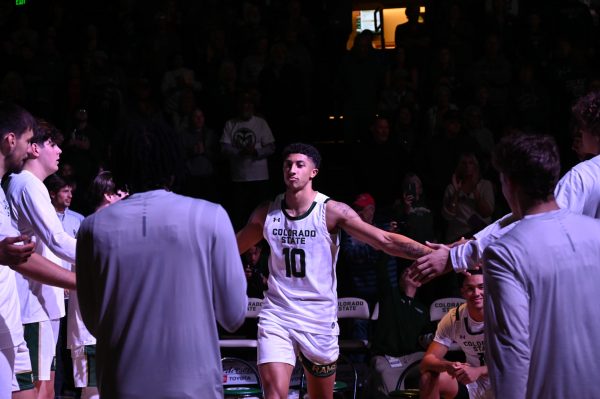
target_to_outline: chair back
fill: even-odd
[[[338,299],[338,318],[348,318],[363,319],[368,320],[370,316],[369,307],[367,301],[361,298],[351,297],[343,297]]]
[[[451,309],[456,307],[466,302],[465,299],[456,297],[439,298],[433,302],[430,307],[430,321],[437,321],[441,320],[446,313]]]
[[[260,376],[255,365],[246,360],[235,357],[225,357],[221,359],[223,371],[223,380],[224,396],[230,398],[238,398],[247,397],[260,398],[264,397]]]
[[[263,304],[263,299],[259,298],[250,298],[249,296],[248,300],[248,304],[247,309],[246,318],[257,318],[262,308]]]

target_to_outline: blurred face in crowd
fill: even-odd
[[[205,119],[203,111],[199,109],[195,109],[192,115],[192,118],[193,124],[195,128],[200,128],[204,127],[205,123]]]
[[[244,261],[245,265],[247,265],[254,266],[258,264],[262,251],[261,247],[259,246],[253,246],[245,253],[244,254]]]
[[[372,128],[372,134],[375,142],[379,143],[383,143],[387,142],[389,138],[390,132],[389,122],[385,119],[377,119],[374,124]]]
[[[479,167],[477,159],[471,153],[466,155],[462,156],[459,162],[457,169],[457,176],[461,178],[478,176],[479,171]]]
[[[50,191],[50,195],[52,203],[56,209],[64,210],[66,208],[70,207],[72,199],[73,193],[73,187],[69,185],[63,187],[54,193]]]
[[[368,205],[364,207],[357,209],[356,210],[357,213],[363,221],[369,224],[372,224],[374,217],[375,210],[375,206],[373,205]]]

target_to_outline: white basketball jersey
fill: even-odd
[[[339,234],[329,234],[326,222],[326,208],[327,196],[317,193],[313,203],[305,214],[295,217],[289,216],[285,210],[284,194],[280,194],[271,204],[264,225],[264,236],[270,246],[268,289],[260,316],[289,328],[313,333],[339,335],[337,320],[337,285],[335,267],[339,250]]]
[[[458,344],[465,354],[467,363],[476,367],[485,365],[484,355],[485,351],[484,336],[484,323],[474,321],[468,314],[466,303],[449,311],[442,319],[439,323],[434,340],[439,343],[448,347],[454,342]]]

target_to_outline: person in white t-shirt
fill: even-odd
[[[488,371],[485,361],[483,276],[480,270],[464,277],[460,292],[466,300],[465,304],[450,310],[440,321],[433,341],[429,346],[420,366],[421,372],[420,389],[422,398],[457,398],[462,391],[466,390],[470,399],[492,398],[490,382],[488,376]],[[466,356],[466,363],[447,360],[444,358],[453,342],[457,343]]]
[[[47,122],[39,120],[31,142],[31,157],[26,161],[21,173],[11,175],[6,183],[5,188],[12,215],[20,232],[36,238],[36,252],[56,264],[61,264],[62,260],[75,263],[75,239],[66,233],[56,213],[43,180],[57,171],[61,150],[54,141],[59,132]],[[31,360],[38,397],[52,399],[54,395],[54,374],[53,367],[58,337],[60,318],[65,316],[64,299],[64,289],[47,285],[22,276],[16,276],[21,306],[21,316],[24,327],[25,338],[31,354],[36,353],[37,357]]]
[[[84,216],[70,209],[72,199],[76,184],[67,178],[64,178],[55,172],[43,181],[48,189],[52,203],[61,222],[65,231],[74,238],[76,238],[79,227]],[[71,379],[67,375],[71,370],[71,357],[66,344],[67,317],[63,317],[60,321],[59,334],[56,350],[55,377],[55,390],[57,395],[61,395],[66,385],[71,385]],[[68,314],[68,304],[70,295],[77,295],[73,292],[65,290],[65,307]],[[62,266],[68,270],[74,270],[72,266],[69,262],[63,261]]]
[[[29,399],[35,396],[29,351],[23,336],[23,328],[19,306],[19,300],[14,270],[37,280],[70,288],[75,287],[75,279],[73,274],[50,262],[33,252],[35,244],[29,241],[30,237],[19,232],[12,224],[10,209],[3,190],[0,190],[0,264],[11,267],[0,266],[0,317],[3,321],[0,331],[0,397],[7,398],[11,396],[15,399]],[[16,105],[0,101],[0,176],[10,173],[20,173],[31,150],[30,143],[36,123],[30,113]]]
[[[232,189],[232,201],[230,209],[234,226],[239,225],[251,210],[251,204],[249,208],[247,199],[251,198],[257,201],[267,200],[269,176],[268,159],[275,152],[275,140],[268,124],[264,119],[254,114],[254,103],[248,94],[244,93],[238,98],[238,115],[226,122],[220,141],[223,154],[229,159]]]
[[[382,230],[363,221],[350,206],[333,200],[312,188],[312,181],[317,175],[321,157],[316,147],[303,143],[295,143],[287,146],[283,151],[283,173],[286,191],[276,197],[274,201],[263,203],[254,211],[245,227],[237,233],[237,239],[240,253],[244,253],[248,248],[265,238],[270,247],[268,286],[259,319],[258,338],[258,356],[259,370],[267,399],[287,397],[292,370],[298,356],[304,367],[310,397],[323,399],[332,398],[339,348],[338,343],[337,300],[335,267],[340,244],[339,235],[341,229],[360,240],[391,255],[414,259],[428,252],[428,248],[404,236]]]

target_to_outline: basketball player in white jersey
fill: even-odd
[[[260,373],[267,399],[287,398],[291,374],[297,357],[302,361],[307,379],[309,396],[313,398],[332,398],[335,379],[336,363],[339,354],[338,339],[336,277],[335,268],[339,247],[339,233],[341,228],[352,236],[392,255],[412,259],[428,253],[430,249],[404,236],[382,230],[364,222],[352,208],[345,204],[332,200],[313,189],[312,182],[318,173],[320,154],[313,146],[296,142],[283,149],[283,171],[286,191],[276,197],[274,201],[260,205],[252,214],[247,224],[236,236],[241,254],[264,237],[270,245],[268,288],[259,318],[258,337],[258,361]]]
[[[429,346],[420,366],[421,370],[420,393],[422,398],[459,398],[481,399],[493,397],[484,358],[485,351],[484,332],[484,312],[483,277],[481,270],[476,270],[465,277],[460,291],[467,302],[449,311],[440,321],[433,341]],[[465,354],[466,359],[465,363],[446,360],[444,358],[452,342],[456,342]]]

